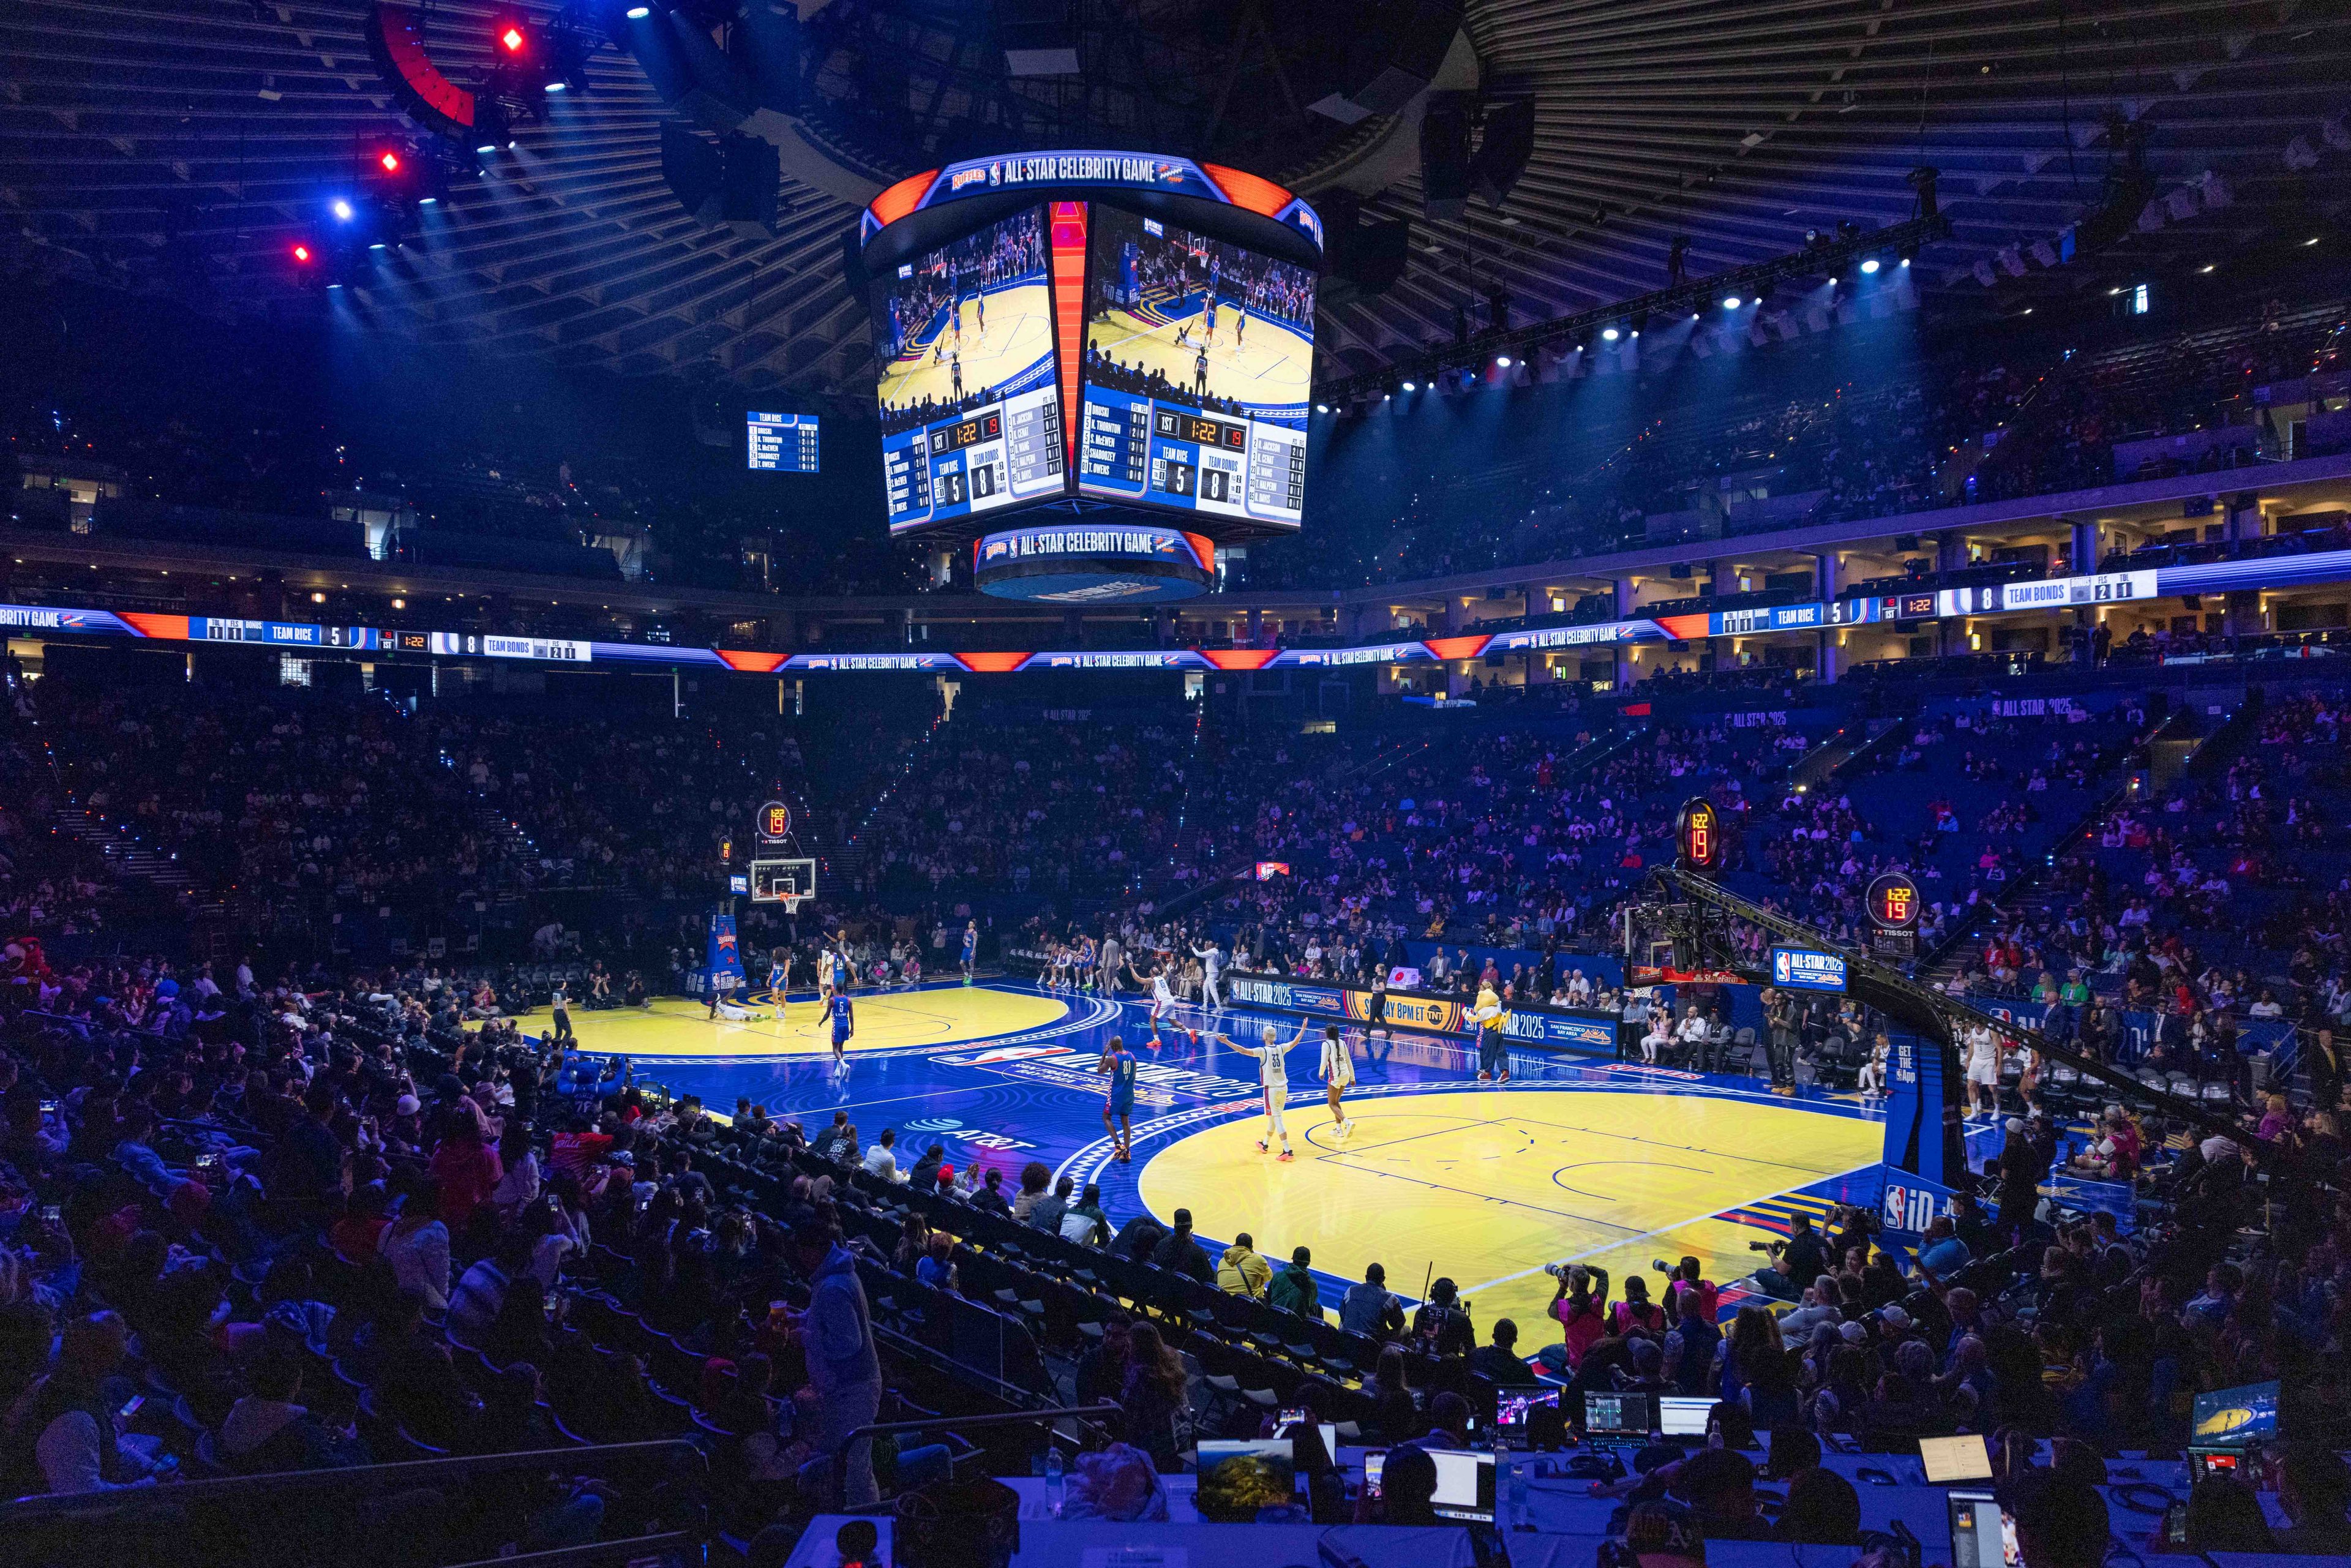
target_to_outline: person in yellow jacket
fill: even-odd
[[[1217,1285],[1226,1292],[1256,1298],[1262,1297],[1272,1277],[1272,1270],[1269,1260],[1254,1251],[1253,1238],[1242,1232],[1222,1255],[1217,1269]]]

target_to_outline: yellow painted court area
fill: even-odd
[[[1307,402],[1311,386],[1311,346],[1303,337],[1277,320],[1252,312],[1236,344],[1238,308],[1228,303],[1219,305],[1217,330],[1208,345],[1210,393],[1254,404],[1287,404]],[[1186,392],[1195,387],[1196,349],[1206,329],[1202,314],[1158,324],[1116,308],[1089,325],[1089,348],[1145,373],[1156,371]],[[1176,339],[1188,325],[1190,337],[1179,343]]]
[[[881,405],[893,409],[928,398],[944,404],[955,399],[951,353],[959,359],[964,393],[969,395],[1004,382],[1049,354],[1051,349],[1050,301],[1047,286],[1040,280],[988,291],[985,297],[986,329],[980,326],[981,307],[977,295],[960,301],[960,339],[954,326],[944,323],[935,335],[909,347],[908,352],[885,366],[880,379]]]
[[[623,1052],[634,1057],[830,1055],[831,1033],[813,993],[795,994],[784,1022],[778,1023],[762,990],[751,1019],[709,1020],[705,1004],[679,998],[657,998],[647,1010],[572,1011],[573,1028],[583,1050],[599,1054]],[[855,1031],[849,1051],[944,1043],[1017,1033],[1057,1021],[1066,1014],[1066,1005],[1058,998],[978,988],[948,987],[926,991],[853,994]],[[549,1014],[543,1009],[519,1016],[527,1033],[546,1028]]]
[[[1614,1282],[1632,1272],[1651,1273],[1651,1260],[1696,1255],[1717,1281],[1743,1276],[1761,1261],[1747,1247],[1761,1231],[1710,1217],[1876,1161],[1882,1151],[1879,1124],[1735,1098],[1565,1091],[1444,1092],[1368,1096],[1348,1103],[1358,1125],[1342,1146],[1320,1095],[1294,1094],[1287,1114],[1297,1158],[1288,1166],[1256,1150],[1262,1115],[1238,1116],[1189,1136],[1150,1159],[1139,1180],[1144,1203],[1162,1220],[1186,1206],[1202,1235],[1229,1238],[1246,1230],[1278,1266],[1299,1243],[1311,1247],[1316,1270],[1354,1281],[1374,1260],[1385,1266],[1389,1289],[1417,1297],[1431,1262],[1469,1299],[1481,1343],[1498,1316],[1515,1319],[1526,1352],[1559,1339],[1544,1316],[1556,1287],[1541,1264],[1567,1259],[1606,1267]]]

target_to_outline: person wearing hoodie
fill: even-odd
[[[1066,1208],[1060,1229],[1063,1239],[1094,1247],[1102,1246],[1109,1238],[1110,1228],[1102,1207],[1099,1185],[1089,1183],[1080,1200]]]
[[[1243,1231],[1223,1254],[1217,1268],[1216,1283],[1227,1293],[1250,1297],[1261,1297],[1271,1278],[1272,1270],[1268,1260],[1255,1252],[1252,1237]]]
[[[1266,1301],[1272,1306],[1317,1319],[1322,1316],[1319,1288],[1311,1272],[1311,1250],[1302,1245],[1294,1249],[1290,1261],[1270,1280],[1264,1292]]]
[[[1058,1178],[1053,1190],[1050,1195],[1040,1199],[1030,1210],[1027,1219],[1030,1228],[1058,1234],[1070,1206],[1074,1187],[1073,1178],[1066,1174]]]
[[[806,1356],[810,1385],[817,1400],[819,1416],[812,1447],[828,1455],[841,1450],[852,1431],[877,1421],[881,1394],[881,1375],[870,1309],[850,1250],[840,1241],[838,1226],[821,1216],[796,1228],[792,1239],[796,1267],[810,1285],[810,1302],[794,1320]],[[872,1462],[872,1440],[864,1437],[849,1446],[843,1503],[852,1511],[874,1504],[880,1497]]]
[[[235,1402],[222,1424],[217,1446],[228,1469],[248,1475],[367,1465],[371,1458],[355,1439],[334,1433],[296,1401],[300,1392],[303,1369],[300,1353],[287,1345],[273,1344],[266,1347],[248,1370],[246,1381],[251,1392]]]

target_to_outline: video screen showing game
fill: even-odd
[[[1313,347],[1314,276],[1311,270],[1146,216],[1095,204],[1090,227],[1078,479],[1082,493],[1131,504],[1296,528],[1302,515]]]
[[[1020,212],[890,269],[873,282],[872,299],[889,523],[893,535],[982,513],[1065,489],[1065,467],[1043,209]]]

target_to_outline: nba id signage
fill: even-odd
[[[1882,1161],[1890,1185],[1911,1176],[1949,1191],[1966,1173],[1957,1065],[1951,1048],[1941,1040],[1907,1032],[1892,1037]]]
[[[706,964],[709,983],[723,997],[742,985],[745,978],[734,915],[722,909],[713,911],[708,932]]]

